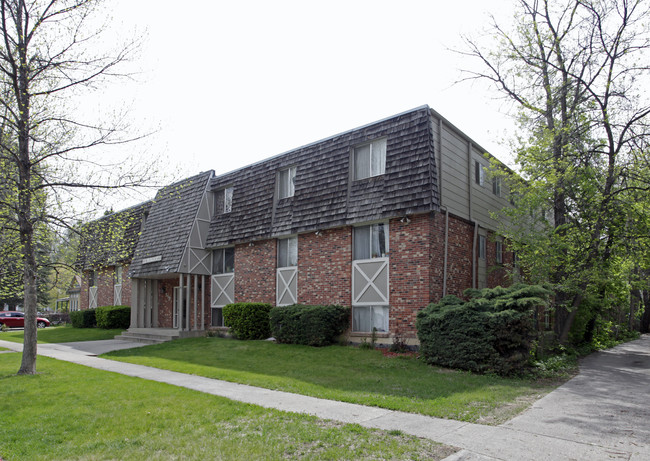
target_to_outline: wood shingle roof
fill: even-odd
[[[231,213],[218,213],[213,217],[206,245],[213,248],[237,243],[318,229],[322,229],[437,210],[439,206],[438,189],[430,108],[424,106],[419,108],[343,133],[212,179],[210,188],[215,192],[226,187],[234,187]],[[356,181],[352,181],[350,164],[354,147],[381,138],[387,138],[385,174]],[[276,192],[277,174],[283,169],[296,166],[295,196],[278,200]]]
[[[163,188],[157,194],[154,200],[141,236],[131,266],[130,277],[144,277],[179,272],[182,258],[185,250],[188,245],[190,233],[203,195],[206,191],[210,178],[214,175],[213,170],[199,174]]]

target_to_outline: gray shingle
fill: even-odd
[[[430,109],[425,106],[300,148],[213,179],[211,185],[213,191],[229,185],[234,186],[232,213],[218,214],[213,218],[208,238],[208,246],[213,247],[317,229],[323,229],[360,222],[438,210],[439,202]],[[387,138],[386,170],[384,175],[350,182],[350,160],[353,147],[383,137]],[[294,197],[278,201],[275,197],[277,171],[290,166],[297,166]]]
[[[160,274],[174,273],[178,272],[183,253],[188,243],[189,235],[203,195],[206,189],[208,182],[213,175],[213,171],[208,171],[186,179],[161,189],[154,200],[148,217],[135,252],[130,272],[131,277],[143,277]]]

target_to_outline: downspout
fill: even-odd
[[[447,282],[448,260],[448,241],[449,219],[449,214],[448,209],[444,206],[445,218],[445,225],[444,248],[444,254],[443,277],[443,288],[442,292],[443,298],[447,293]]]
[[[476,281],[477,275],[477,254],[476,247],[477,249],[478,231],[478,222],[472,221],[474,224],[474,235],[472,249],[472,288],[477,288],[477,279]]]

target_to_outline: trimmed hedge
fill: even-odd
[[[274,307],[270,312],[271,335],[280,343],[286,343],[316,346],[324,346],[334,343],[337,337],[349,327],[350,319],[350,308],[336,305],[290,305],[292,306]]]
[[[105,329],[128,329],[130,325],[131,315],[131,308],[128,306],[123,306],[119,305],[117,306],[104,306],[96,308],[97,327]]]
[[[70,318],[73,328],[93,328],[97,326],[96,319],[96,309],[88,309],[84,310],[75,311],[70,313]]]
[[[273,306],[265,303],[234,303],[223,306],[223,312],[224,324],[228,326],[230,330],[238,339],[247,340],[265,339],[271,336],[269,325],[269,313]]]
[[[498,287],[493,289],[473,290],[466,290],[464,294],[469,297],[469,301],[464,302],[454,295],[445,296],[439,303],[432,303],[417,314],[416,326],[422,355],[428,363],[446,367],[463,369],[481,373],[494,372],[503,375],[508,375],[522,368],[527,363],[535,334],[533,315],[535,307],[548,304],[548,299],[552,292],[547,286],[516,284],[509,288]]]

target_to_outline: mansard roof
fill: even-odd
[[[439,202],[433,134],[431,124],[431,112],[427,105],[327,138],[212,179],[211,190],[217,191],[226,187],[233,187],[232,211],[228,213],[217,214],[213,217],[207,241],[209,248],[318,229],[322,229],[437,210]],[[350,164],[354,147],[383,137],[387,140],[385,174],[360,180],[352,181]],[[276,192],[276,178],[279,170],[296,166],[295,193],[293,197],[278,199]]]
[[[162,188],[157,194],[154,200],[132,261],[130,273],[131,277],[143,277],[162,274],[180,272],[182,260],[190,241],[190,234],[194,226],[196,219],[210,180],[215,172],[210,170]]]
[[[81,271],[130,262],[134,254],[142,226],[143,221],[151,206],[151,200],[120,211],[111,213],[101,218],[86,224],[82,227],[79,247],[75,265]]]

